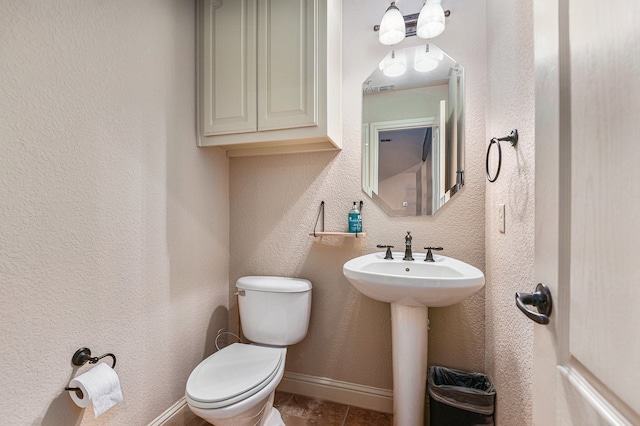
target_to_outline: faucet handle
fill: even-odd
[[[434,258],[433,257],[432,250],[437,251],[442,251],[443,249],[443,247],[425,247],[423,248],[427,250],[425,261],[434,262],[435,262]]]
[[[375,247],[380,248],[384,248],[388,249],[386,251],[385,258],[383,259],[393,259],[391,249],[395,247],[391,245],[381,245],[379,244]]]

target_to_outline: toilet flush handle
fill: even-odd
[[[237,296],[245,296],[246,294],[245,290],[240,290],[234,293]]]

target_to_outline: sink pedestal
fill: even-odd
[[[393,422],[395,426],[423,426],[427,367],[428,331],[428,311],[427,307],[401,305],[397,303],[391,303],[392,337],[393,389]]]
[[[393,253],[394,259],[389,259],[382,253],[373,253],[354,258],[343,265],[343,274],[359,292],[375,300],[391,303],[393,371],[394,394],[393,401],[394,426],[423,426],[427,370],[428,326],[427,307],[441,307],[453,305],[472,295],[484,286],[484,275],[479,269],[458,260],[446,256],[434,255],[433,262],[426,262],[425,254],[414,254],[415,262],[401,260],[403,253]]]

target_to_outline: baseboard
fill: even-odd
[[[393,392],[389,390],[309,375],[286,372],[277,389],[280,391],[317,398],[339,403],[387,413],[393,413]],[[185,398],[183,397],[147,425],[149,426],[163,426],[187,406]]]
[[[373,387],[325,378],[297,373],[286,372],[277,389],[284,392],[307,396],[344,404],[387,413],[393,413],[393,394],[392,390]]]
[[[161,426],[163,425],[172,419],[172,417],[178,413],[187,406],[186,400],[183,396],[175,403],[159,416],[148,424],[148,426]]]

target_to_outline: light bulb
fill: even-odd
[[[441,5],[441,0],[427,0],[422,9],[419,15],[417,24],[416,35],[421,38],[426,39],[433,38],[441,34],[445,28],[445,16],[444,11]]]
[[[406,34],[405,22],[402,14],[395,5],[393,1],[385,13],[382,19],[379,30],[379,43],[386,45],[393,45],[398,43],[404,39]]]

